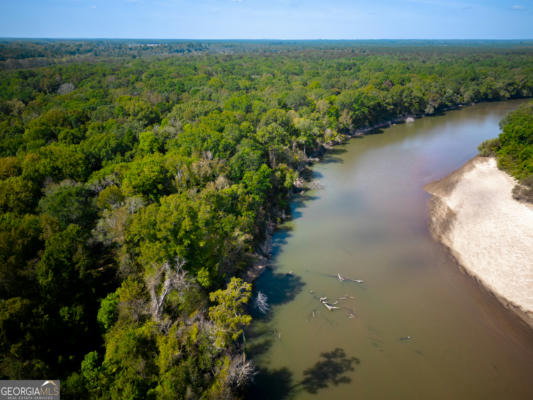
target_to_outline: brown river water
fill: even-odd
[[[247,353],[261,369],[246,397],[254,399],[533,399],[533,332],[473,279],[464,273],[444,247],[429,235],[429,195],[422,189],[425,185],[449,174],[475,155],[480,142],[498,135],[500,118],[519,105],[521,100],[473,105],[438,116],[422,118],[412,123],[395,125],[378,133],[350,140],[347,144],[335,148],[313,167],[314,180],[322,187],[295,199],[292,206],[294,219],[275,234],[271,265],[256,282],[255,287],[269,297],[271,311],[264,317],[257,315],[247,334]],[[319,299],[324,295],[331,306],[337,301],[338,310],[328,311]],[[337,274],[350,279],[364,280],[364,284],[338,278]]]

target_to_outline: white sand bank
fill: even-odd
[[[462,266],[500,299],[504,305],[516,312],[533,328],[533,207],[514,200],[511,193],[516,182],[509,175],[497,168],[495,159],[476,157],[460,169],[440,181],[427,185],[425,189],[433,195],[431,202],[431,230],[435,237],[450,248],[452,252]]]

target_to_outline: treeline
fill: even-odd
[[[6,69],[23,68],[59,63],[67,63],[75,61],[86,62],[106,58],[126,57],[130,58],[160,56],[167,56],[181,54],[192,54],[227,51],[233,47],[221,42],[212,42],[173,40],[134,40],[114,39],[72,40],[50,39],[2,39],[0,43],[0,68]]]
[[[126,58],[1,72],[0,91],[0,379],[61,377],[63,395],[75,398],[234,398],[253,372],[242,351],[241,332],[250,321],[246,310],[252,287],[240,280],[265,238],[266,229],[288,213],[290,197],[301,171],[328,143],[341,142],[357,129],[411,114],[433,114],[458,104],[532,96],[533,92],[533,52],[480,46],[460,52],[415,47],[372,52],[348,47],[266,53],[139,59]]]
[[[498,138],[483,142],[479,148],[481,156],[496,156],[499,168],[503,169],[519,181],[513,190],[513,196],[517,199],[533,203],[533,101],[523,105],[516,110],[507,115],[500,123],[502,131]]]
[[[489,48],[492,53],[504,54],[510,51],[521,51],[530,52],[533,48],[533,40],[356,40],[231,40],[182,40],[140,39],[81,39],[77,40],[53,39],[0,39],[0,69],[14,69],[38,67],[54,64],[65,64],[75,62],[95,62],[117,58],[147,58],[156,57],[163,58],[179,55],[218,54],[267,54],[303,52],[324,50],[336,52],[386,54],[410,52],[414,50],[427,54],[436,53],[486,53]]]

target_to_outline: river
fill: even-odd
[[[261,369],[247,395],[251,399],[520,399],[533,399],[533,332],[473,279],[464,273],[444,247],[431,238],[428,228],[428,194],[422,189],[426,184],[448,175],[476,154],[478,144],[499,134],[499,120],[522,101],[479,104],[440,115],[393,126],[375,134],[353,139],[327,153],[322,162],[313,167],[314,180],[322,187],[295,199],[292,205],[294,219],[275,234],[272,264],[256,282],[256,288],[269,296],[271,310],[264,318],[257,314],[247,334],[247,353]],[[329,312],[318,299],[327,296],[328,301],[341,309]],[[365,282],[340,281],[336,275]]]

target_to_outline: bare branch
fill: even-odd
[[[155,321],[161,322],[161,319],[164,306],[164,302],[167,296],[171,291],[176,289],[185,290],[189,288],[190,284],[187,278],[187,273],[183,268],[186,262],[177,257],[175,266],[173,267],[167,262],[164,263],[148,283],[148,286],[151,298],[151,313]],[[158,289],[161,284],[161,290],[159,295],[158,293]]]
[[[270,308],[269,304],[268,303],[268,298],[266,295],[259,291],[257,294],[255,301],[255,306],[261,313],[266,314],[267,314]]]
[[[243,357],[238,356],[233,358],[228,372],[228,380],[229,384],[239,387],[243,386],[252,380],[253,376],[257,374],[255,367],[251,361],[245,361]]]

